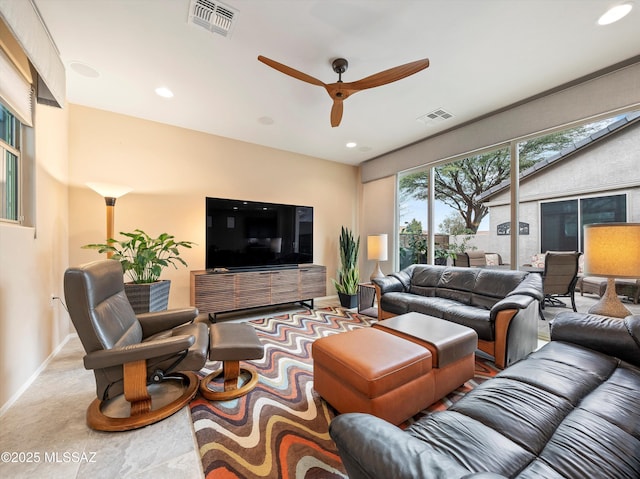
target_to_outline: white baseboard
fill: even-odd
[[[69,333],[63,340],[38,368],[16,392],[7,401],[0,409],[0,417],[2,417],[7,411],[19,398],[33,383],[42,372],[72,337],[77,336],[77,333]]]

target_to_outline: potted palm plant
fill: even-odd
[[[355,239],[351,231],[343,226],[341,232],[339,243],[341,266],[337,273],[337,279],[332,279],[334,285],[340,299],[341,306],[348,308],[353,308],[357,306],[357,293],[359,281],[359,272],[357,263],[359,254],[360,238]]]
[[[194,243],[189,241],[175,241],[175,237],[164,232],[156,238],[151,237],[139,228],[131,232],[121,232],[127,239],[120,241],[109,239],[105,244],[88,244],[82,248],[97,249],[99,253],[113,253],[112,259],[119,261],[122,265],[124,274],[132,281],[125,283],[125,292],[136,314],[152,311],[159,311],[167,309],[170,285],[170,280],[159,280],[160,276],[164,268],[170,265],[177,269],[177,263],[187,266],[186,262],[180,257],[180,248],[191,248]]]

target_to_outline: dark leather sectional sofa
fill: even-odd
[[[404,430],[371,415],[352,413],[338,416],[331,423],[330,432],[351,479],[393,478],[397,479],[516,478],[521,479],[640,478],[640,314],[621,319],[563,311],[552,323],[550,343],[477,387],[448,409],[421,418]]]
[[[537,347],[539,302],[543,300],[542,280],[539,274],[499,269],[452,267],[432,265],[412,265],[399,272],[373,280],[377,288],[380,319],[410,312],[417,312],[455,322],[474,329],[478,335],[478,348],[494,357],[496,366],[503,368],[521,359]]]

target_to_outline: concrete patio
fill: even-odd
[[[543,313],[546,321],[539,321],[539,338],[548,340],[549,336],[549,324],[558,313],[565,311],[572,311],[570,298],[560,298],[566,305],[566,307],[545,306]],[[599,299],[598,295],[586,293],[582,297],[579,291],[576,291],[575,296],[576,308],[578,312],[586,313]],[[640,314],[640,304],[634,304],[626,298],[620,297],[625,307],[630,310],[632,314]]]

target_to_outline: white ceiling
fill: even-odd
[[[190,0],[35,0],[67,69],[68,102],[147,119],[348,164],[357,164],[500,108],[640,54],[640,5],[618,23],[603,27],[596,25],[598,17],[617,0],[228,0],[222,2],[238,11],[231,36],[224,37],[187,22]],[[273,70],[256,59],[261,54],[328,83],[338,80],[329,63],[338,56],[348,59],[349,67],[342,80],[354,81],[389,68],[427,57],[431,67],[398,82],[361,92],[345,100],[341,126],[331,129],[329,118],[332,102],[323,88],[300,81]],[[455,115],[451,120],[426,125],[416,119],[440,107]],[[99,71],[99,77],[86,77],[69,66],[77,61]],[[168,86],[176,96],[165,100],[153,92],[157,86]],[[344,147],[350,140],[359,144],[354,150]]]

